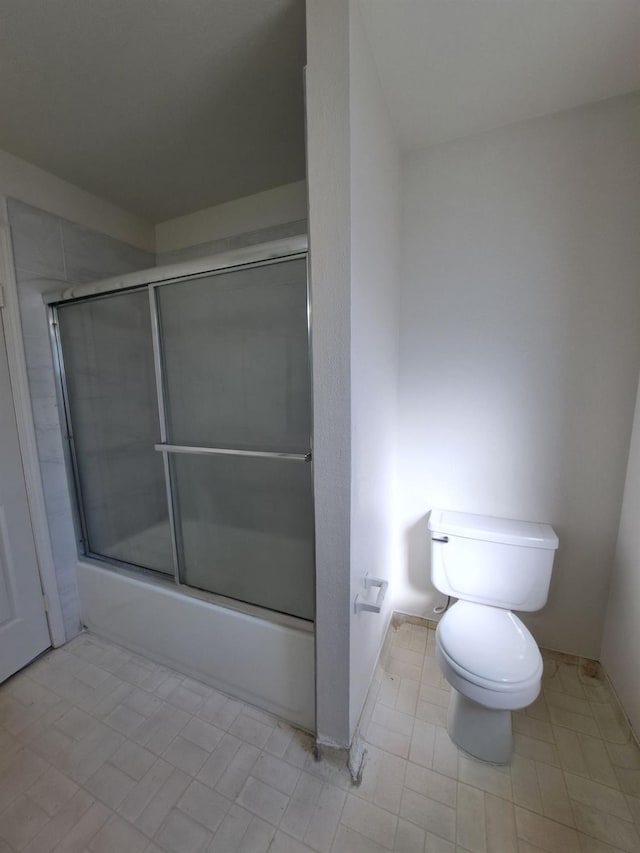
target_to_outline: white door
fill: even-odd
[[[0,683],[21,668],[51,645],[39,575],[20,452],[8,366],[2,314],[0,309]]]

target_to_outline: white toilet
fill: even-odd
[[[479,759],[498,764],[506,764],[512,755],[511,711],[526,707],[536,699],[541,688],[542,657],[535,641],[523,622],[510,610],[533,611],[541,609],[546,602],[558,538],[550,525],[433,509],[429,521],[431,540],[431,578],[438,591],[459,600],[446,611],[439,623],[436,635],[436,655],[441,670],[452,688],[447,729],[453,741],[467,753]]]

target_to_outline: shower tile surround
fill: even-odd
[[[48,294],[61,292],[66,286],[85,283],[162,264],[201,257],[215,253],[306,232],[306,221],[284,224],[155,256],[93,230],[80,226],[16,200],[7,199],[27,367],[41,473],[57,582],[67,640],[73,638],[80,630],[80,609],[75,573],[77,550],[69,485],[67,477],[46,308],[42,298]]]
[[[467,758],[450,742],[444,724],[449,692],[435,661],[434,629],[405,622],[389,632],[361,722],[366,752],[360,785],[354,785],[345,767],[313,758],[312,737],[261,711],[87,633],[48,654],[0,686],[0,850],[4,853],[62,851],[173,853],[445,853],[632,853],[640,849],[640,754],[597,663],[544,651],[543,693],[531,707],[514,715],[515,751],[510,767],[494,767]]]
[[[67,478],[46,307],[42,296],[59,292],[67,286],[154,266],[155,256],[124,243],[9,198],[8,208],[27,368],[45,502],[59,594],[67,640],[73,637],[80,631],[80,611],[75,572],[77,552],[69,485]]]

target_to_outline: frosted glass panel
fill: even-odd
[[[182,569],[182,581],[191,586],[311,620],[314,612],[313,520],[310,464],[302,462],[258,458],[171,454]]]
[[[167,454],[180,581],[189,586],[306,619],[314,619],[314,541],[311,464],[301,459],[282,459],[277,453],[306,456],[311,446],[309,359],[307,317],[306,260],[292,259],[157,285],[158,337],[162,367],[165,412],[159,413],[148,288],[58,305],[58,321],[88,553],[173,575],[173,544],[168,510],[163,453]],[[154,444],[183,446],[157,453]],[[221,455],[223,449],[243,452]]]
[[[295,259],[162,286],[157,290],[164,361],[169,443],[190,445],[297,452],[308,452],[310,444],[310,398],[307,329],[306,260]]]
[[[64,358],[66,384],[88,540],[88,552],[173,575],[170,533],[162,457],[154,451],[154,444],[160,440],[148,294],[145,289],[88,301],[62,304],[58,309],[59,330]]]

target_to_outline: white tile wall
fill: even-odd
[[[8,207],[19,296],[23,336],[42,478],[57,580],[67,639],[74,637],[80,629],[80,609],[75,574],[77,547],[62,441],[46,307],[42,298],[45,293],[58,292],[68,285],[153,266],[155,259],[153,255],[10,198]]]

